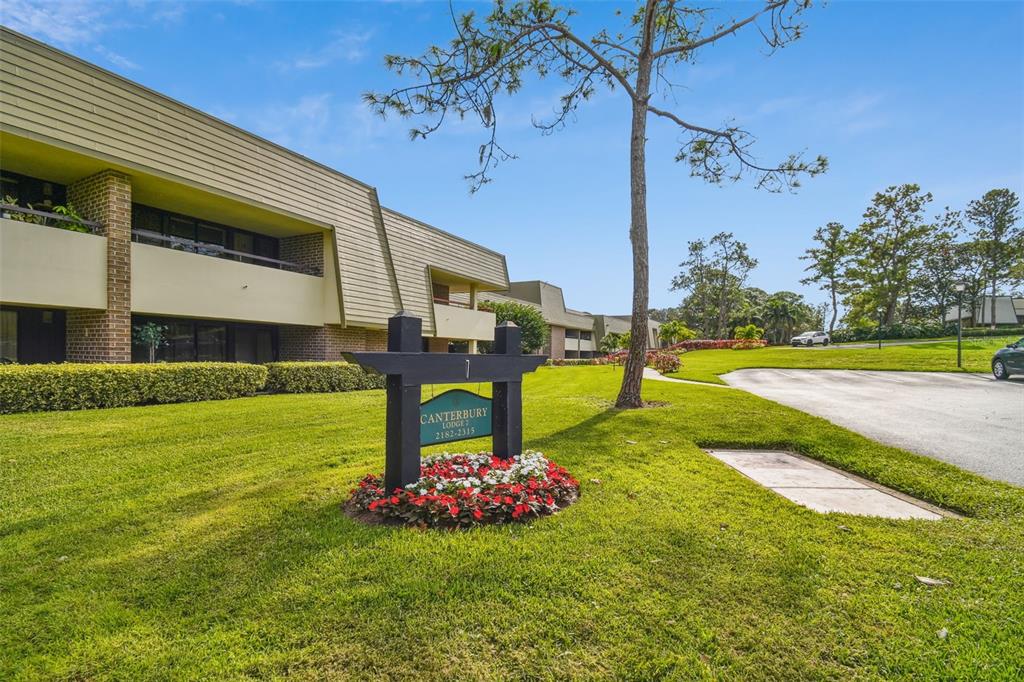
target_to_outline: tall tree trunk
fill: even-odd
[[[646,102],[650,84],[649,49],[645,49],[639,63],[636,85],[637,100],[633,102],[630,148],[631,220],[630,236],[633,259],[633,299],[631,329],[631,339],[621,387],[616,403],[617,408],[638,408],[643,406],[641,395],[642,376],[646,361],[646,344],[648,333],[649,275],[649,253],[646,199],[646,178],[645,155],[647,111]]]
[[[830,287],[831,291],[832,311],[831,319],[829,325],[829,335],[831,336],[834,330],[834,326],[837,318],[837,295],[834,281]]]

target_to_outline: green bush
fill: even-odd
[[[343,362],[278,362],[266,365],[268,372],[266,387],[268,391],[278,393],[309,393],[340,392],[383,388],[385,384],[385,376],[368,373],[357,365]]]
[[[754,341],[762,339],[764,334],[764,329],[753,324],[749,324],[744,326],[737,326],[734,331],[734,338],[739,340],[748,341]]]
[[[267,370],[264,366],[236,363],[203,363],[7,365],[0,367],[0,413],[71,410],[225,399],[255,394],[266,384]]]
[[[511,321],[520,328],[521,338],[520,345],[523,354],[531,354],[543,347],[549,336],[550,330],[541,313],[536,307],[512,301],[494,301],[487,300],[479,302],[479,310],[494,312],[496,319],[496,323],[500,324],[506,321]],[[493,343],[485,341],[480,343],[481,352],[490,353]]]

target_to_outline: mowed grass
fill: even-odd
[[[567,466],[582,482],[582,498],[555,516],[524,525],[441,532],[363,526],[339,510],[355,480],[383,466],[384,392],[278,396],[218,402],[0,417],[0,679],[486,679],[1018,679],[1024,665],[1024,491],[868,440],[827,422],[742,392],[646,381],[645,396],[669,406],[638,411],[613,410],[619,370],[609,367],[542,368],[525,383],[525,442]],[[788,448],[961,511],[968,518],[926,522],[816,514],[766,490],[700,450],[707,446]],[[948,586],[927,587],[915,575],[949,580]],[[484,449],[486,441],[470,441],[464,449]]]
[[[986,373],[991,371],[991,361],[995,351],[1020,337],[992,337],[990,338],[965,339],[962,346],[963,368],[959,370],[956,365],[956,341],[909,345],[885,345],[881,348],[845,348],[841,346],[798,348],[779,346],[747,350],[705,350],[686,353],[681,356],[682,368],[671,377],[714,383],[725,383],[719,376],[737,369],[754,368],[832,369],[964,372]]]

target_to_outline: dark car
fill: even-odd
[[[1012,374],[1019,374],[1024,375],[1024,337],[1016,342],[1010,344],[996,352],[992,360],[992,371],[995,378],[1001,380],[1006,379]]]

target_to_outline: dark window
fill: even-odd
[[[54,205],[66,205],[66,187],[61,184],[20,174],[3,171],[0,175],[0,198],[13,197],[18,205],[26,207],[30,205],[39,210],[46,210]]]
[[[197,233],[196,240],[206,244],[212,244],[222,246],[226,246],[226,232],[224,228],[219,226],[206,223],[199,223],[197,227]]]
[[[580,339],[588,341],[592,340],[592,332],[590,331],[581,331],[580,334]]]
[[[11,310],[0,310],[0,363],[13,363],[18,361],[18,338],[17,334],[18,330],[18,312]]]
[[[188,216],[173,213],[138,204],[133,204],[133,229],[136,241],[154,245],[273,267],[278,265],[257,259],[224,253],[222,249],[228,249],[275,260],[279,258],[279,239],[232,227],[204,221]],[[141,230],[190,241],[188,243],[174,243],[137,233]]]
[[[156,351],[156,361],[161,362],[217,361],[260,363],[276,361],[278,341],[276,328],[263,325],[133,316],[132,324],[134,329],[150,322],[164,327],[163,341]],[[148,362],[148,347],[136,342],[133,333],[132,362]]]
[[[579,331],[575,329],[565,329],[565,338],[570,339],[579,339]]]
[[[433,296],[433,300],[438,303],[447,304],[450,302],[450,286],[436,283],[432,285]]]
[[[448,346],[448,353],[468,353],[468,341],[451,341]]]
[[[0,312],[0,362],[16,362],[24,364],[63,362],[65,358],[66,313],[62,310],[46,310],[31,308],[6,308]]]
[[[167,327],[164,334],[165,344],[157,350],[157,361],[182,362],[195,360],[195,345],[194,324],[187,322],[172,322],[164,326]]]
[[[214,325],[202,324],[197,326],[196,337],[197,341],[197,360],[202,361],[224,361],[226,357],[226,346],[227,328],[223,325]]]

